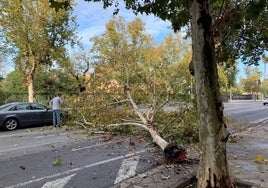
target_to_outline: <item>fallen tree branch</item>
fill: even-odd
[[[84,124],[89,125],[93,125],[93,123],[87,122],[83,114],[81,113],[80,113],[83,119],[84,123]]]
[[[109,124],[108,127],[113,126],[129,125],[133,125],[137,127],[139,127],[147,131],[149,131],[149,128],[143,124],[141,123],[130,122],[126,123],[121,123]]]
[[[75,121],[73,122],[81,126],[87,130],[90,129],[84,125],[85,124],[77,121]]]
[[[130,120],[126,119],[120,119],[124,122],[129,122],[133,123],[131,122],[138,123],[142,124],[142,121],[137,120],[133,120],[129,119]]]
[[[133,107],[136,113],[139,117],[140,119],[143,123],[145,125],[148,123],[146,119],[146,117],[145,119],[141,112],[132,98],[130,94],[130,92],[128,89],[126,92],[127,96],[129,99],[129,100]]]
[[[169,143],[159,135],[159,134],[155,129],[154,125],[152,124],[154,116],[154,113],[150,118],[149,116],[151,112],[155,113],[156,112],[151,109],[149,110],[147,114],[147,119],[144,117],[131,96],[128,86],[125,90],[126,93],[128,98],[134,109],[134,110],[139,117],[142,123],[133,123],[133,125],[135,125],[139,126],[143,128],[149,132],[152,138],[154,143],[156,144],[164,151],[165,157],[168,163],[182,162],[182,161],[186,160],[186,149],[174,143]],[[130,123],[123,123],[120,125],[130,125]],[[159,108],[160,110],[160,107],[167,103],[167,102],[162,104]]]
[[[131,102],[127,99],[125,100],[123,100],[110,103],[106,104],[105,106],[119,105],[121,105],[123,103]]]

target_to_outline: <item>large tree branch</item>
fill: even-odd
[[[128,90],[126,90],[126,93],[128,98],[134,109],[136,114],[138,115],[140,119],[143,123],[145,125],[149,124],[148,123],[146,119],[142,114],[138,107],[131,96],[130,91]]]
[[[147,131],[149,131],[149,128],[145,125],[141,123],[132,122],[129,122],[125,123],[119,123],[107,125],[109,126],[107,127],[114,126],[129,125],[133,125],[137,127],[139,127]]]

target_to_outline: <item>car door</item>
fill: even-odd
[[[20,103],[18,104],[11,109],[10,108],[10,113],[14,115],[13,116],[17,117],[19,121],[20,125],[21,126],[34,124],[36,118],[33,113],[32,115],[31,108],[31,107],[30,103]]]
[[[32,103],[31,106],[32,110],[35,115],[37,125],[38,124],[42,124],[51,125],[53,120],[53,117],[52,110],[47,108],[47,107],[41,104],[37,103]]]

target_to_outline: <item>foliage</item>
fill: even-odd
[[[9,73],[4,81],[3,80],[2,86],[4,91],[11,93],[25,93],[27,92],[27,88],[25,84],[24,84],[26,81],[24,74],[21,70],[16,70],[14,71]]]
[[[81,125],[76,123],[81,121],[85,129],[85,127],[90,131],[88,132],[93,132],[97,130],[107,131],[109,123],[110,124],[119,122],[123,119],[135,119],[135,114],[130,110],[129,105],[125,105],[113,103],[113,98],[110,94],[100,93],[89,93],[85,92],[79,95],[75,95],[65,99],[65,108],[69,109],[70,115],[70,122],[74,122],[74,126]],[[122,129],[128,130],[124,126]],[[90,122],[85,124],[85,121]]]
[[[23,71],[25,75],[29,96],[29,101],[33,100],[34,90],[33,86],[34,78],[34,73],[38,67],[41,71],[48,66],[52,66],[57,61],[64,61],[66,49],[65,46],[70,42],[74,42],[74,30],[76,27],[75,23],[70,11],[62,9],[57,12],[53,9],[49,7],[49,2],[45,0],[35,1],[28,0],[22,1],[14,0],[16,1],[7,1],[1,0],[0,2],[1,9],[0,18],[0,32],[5,36],[5,40],[1,40],[5,45],[13,46],[15,55],[14,62],[16,65],[15,67]]]
[[[212,17],[214,20],[214,33],[216,48],[217,60],[220,62],[225,62],[231,60],[241,59],[244,64],[251,65],[253,64],[258,65],[258,61],[260,60],[261,54],[264,54],[267,49],[267,42],[268,37],[267,28],[265,25],[265,21],[267,18],[267,0],[254,1],[244,0],[242,1],[215,1],[211,5]],[[232,62],[228,65],[233,65]],[[258,43],[256,47],[256,40]]]
[[[63,162],[61,157],[59,155],[57,158],[56,156],[53,162],[53,166],[58,166],[62,165],[62,161]]]
[[[56,94],[61,93],[70,94],[74,94],[79,92],[78,85],[76,81],[73,77],[70,76],[65,72],[60,69],[51,69],[53,70],[43,72],[38,70],[34,75],[36,81],[34,85],[36,89],[36,93],[40,92],[41,93],[46,93],[50,95],[50,97],[54,97]]]
[[[242,89],[241,85],[235,85],[235,86],[230,88],[230,92],[233,94],[235,94],[239,95],[243,94],[243,87]]]
[[[147,132],[132,125],[131,122],[138,122],[140,121],[132,109],[132,107],[129,102],[116,102],[111,95],[102,93],[83,93],[82,95],[70,97],[65,100],[65,108],[69,109],[70,118],[69,121],[75,123],[71,126],[80,126],[80,123],[83,124],[82,128],[86,128],[90,134],[99,131],[107,131],[112,134],[129,135],[139,135],[143,134],[147,136]],[[188,103],[174,104],[174,109],[179,107],[179,109],[173,112],[169,111],[159,110],[155,115],[154,124],[161,135],[170,142],[181,143],[190,143],[198,141],[197,112],[195,107],[187,106],[192,103]],[[129,125],[119,125],[124,122],[129,122]],[[110,127],[111,123],[116,125]],[[85,118],[86,122],[82,119]]]
[[[242,78],[241,81],[240,81],[244,91],[245,91],[252,94],[252,93],[256,93],[260,91],[260,82],[261,74],[257,67],[253,68],[249,67],[246,67],[246,73],[247,77],[246,78]]]
[[[102,36],[93,38],[94,45],[92,50],[96,54],[95,56],[96,62],[94,70],[94,79],[92,79],[92,88],[103,89],[112,93],[123,93],[123,86],[126,84],[130,84],[132,92],[136,92],[132,94],[132,95],[136,101],[150,103],[154,101],[162,102],[171,97],[175,99],[179,95],[187,95],[193,82],[190,76],[188,69],[189,63],[191,58],[189,49],[180,41],[180,35],[169,35],[162,44],[156,47],[152,43],[152,39],[143,33],[144,29],[144,24],[138,19],[135,20],[126,25],[121,17],[117,21],[114,17],[106,26],[106,31]]]
[[[261,90],[265,97],[266,96],[268,95],[268,80],[266,77],[261,84]]]
[[[82,48],[81,48],[79,52],[72,51],[74,52],[71,54],[70,55],[70,59],[67,61],[66,61],[62,67],[66,73],[70,75],[75,79],[75,84],[76,82],[78,89],[79,87],[79,92],[83,92],[88,90],[90,86],[90,80],[92,79],[90,73],[91,72],[92,72],[93,67],[93,63],[91,55],[91,53],[89,53]]]
[[[187,106],[190,103],[186,103],[186,106],[182,106],[179,107],[177,111],[171,112],[160,111],[157,115],[155,120],[156,122],[159,133],[167,140],[171,143],[178,143],[185,144],[194,143],[198,142],[199,138],[198,137],[198,124],[197,126],[198,118],[197,111],[195,107],[193,107]]]
[[[38,69],[34,74],[35,81],[34,84],[36,91],[34,96],[36,101],[40,102],[47,105],[47,102],[60,92],[66,94],[70,95],[79,93],[78,85],[75,79],[71,77],[66,73],[60,70],[55,69],[48,71],[42,71]],[[3,94],[0,100],[1,103],[19,101],[27,101],[27,88],[25,84],[26,81],[24,72],[18,69],[16,69],[9,73],[6,77],[1,83],[2,90]]]

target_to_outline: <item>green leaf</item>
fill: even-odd
[[[54,161],[53,162],[53,166],[58,166],[62,165],[62,161],[61,157],[56,157]]]

